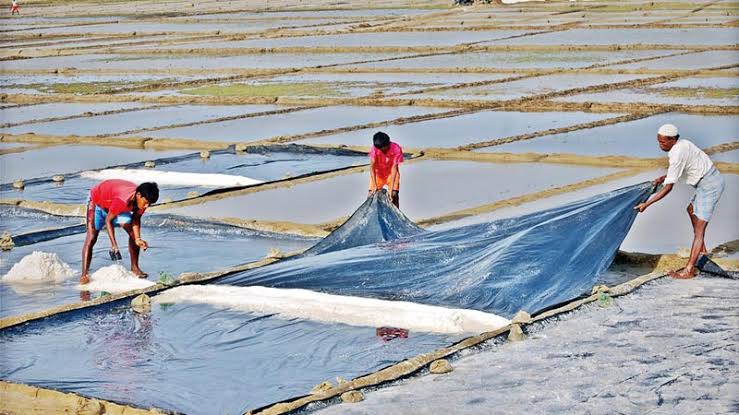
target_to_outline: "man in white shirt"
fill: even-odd
[[[658,130],[657,139],[660,149],[667,152],[669,157],[669,166],[667,174],[655,180],[655,184],[664,184],[663,188],[644,203],[639,204],[634,208],[641,212],[645,211],[650,205],[662,199],[669,193],[679,178],[684,177],[687,184],[693,186],[696,190],[687,208],[694,232],[694,237],[689,261],[685,268],[679,272],[669,273],[674,278],[686,279],[694,277],[696,273],[695,264],[700,254],[707,253],[704,241],[705,231],[708,223],[723,192],[725,185],[724,179],[706,154],[691,142],[685,139],[679,139],[678,128],[671,124],[665,124]]]

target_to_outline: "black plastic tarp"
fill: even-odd
[[[384,193],[379,193],[362,205],[350,221],[311,250],[314,254],[221,278],[217,283],[243,286],[254,285],[284,288],[302,288],[338,294],[403,300],[442,306],[473,309],[509,316],[520,310],[533,312],[588,292],[611,263],[636,216],[633,206],[647,199],[653,189],[651,183],[643,183],[533,214],[441,231],[422,232],[399,212],[386,213],[393,210]],[[386,240],[384,229],[396,230],[397,239]]]

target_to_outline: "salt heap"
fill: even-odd
[[[159,171],[147,169],[118,169],[107,169],[99,171],[86,171],[81,173],[82,177],[96,180],[123,179],[139,183],[147,181],[152,181],[156,182],[161,186],[195,186],[218,187],[247,186],[262,183],[262,181],[243,176],[220,174],[198,173],[167,171]]]
[[[57,254],[36,251],[26,256],[13,266],[7,274],[2,277],[3,282],[26,284],[35,284],[47,282],[59,283],[73,276],[75,272],[71,267],[60,259]]]
[[[401,301],[395,301],[329,294],[300,289],[289,289],[254,286],[246,287],[237,287],[222,285],[189,285],[174,288],[164,291],[151,300],[161,304],[182,302],[200,304],[207,304],[261,314],[276,314],[285,319],[296,318],[358,326],[377,327],[387,326],[400,327],[414,331],[448,334],[477,333],[493,330],[509,324],[509,320],[497,315],[473,310],[448,308]]]
[[[119,264],[113,264],[99,269],[91,275],[89,283],[84,285],[78,285],[78,289],[89,291],[105,291],[113,293],[118,293],[132,290],[145,288],[155,284],[154,282],[139,278],[134,274]]]

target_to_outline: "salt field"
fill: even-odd
[[[403,193],[403,210],[412,220],[420,220],[525,194],[613,173],[618,169],[569,166],[543,166],[531,172],[532,165],[527,163],[502,165],[483,163],[451,161],[423,161],[406,166],[401,181],[409,190]],[[354,207],[360,204],[365,194],[350,191],[358,187],[364,190],[369,183],[365,172],[307,183],[286,189],[278,189],[206,202],[202,205],[196,205],[174,209],[168,212],[190,216],[253,219],[273,221],[284,221],[317,224],[333,221],[351,212]],[[475,177],[503,175],[518,171],[518,178],[488,185],[481,189],[474,181]],[[333,200],[328,196],[335,192],[342,194],[359,193],[340,200]],[[438,188],[446,189],[447,197],[438,201]],[[294,196],[303,200],[299,206],[288,202]]]
[[[103,2],[24,0],[0,16],[0,414],[289,414],[734,413],[737,408],[736,298],[739,180],[739,50],[736,0],[517,1],[383,0],[373,2],[308,0],[202,2],[170,1]],[[664,124],[662,146],[690,140],[712,160],[691,152],[678,182],[658,203],[642,206],[664,188],[653,183],[680,159],[660,148],[656,133]],[[704,226],[706,251],[697,255],[697,276],[686,281],[669,277],[690,264],[695,226]]]
[[[590,156],[604,156],[615,155],[645,158],[659,158],[666,157],[665,153],[656,146],[652,125],[673,122],[681,126],[681,136],[692,141],[701,148],[706,148],[735,141],[739,132],[739,121],[733,116],[701,116],[689,114],[668,113],[622,123],[569,133],[547,136],[489,147],[479,150],[483,152],[500,152],[523,153],[531,152],[550,153],[569,153]]]
[[[133,130],[150,129],[175,124],[204,122],[210,119],[274,111],[281,108],[273,105],[253,105],[249,106],[227,106],[223,107],[205,106],[165,106],[152,109],[144,109],[130,113],[122,113],[110,115],[103,115],[81,119],[73,119],[26,125],[4,129],[0,131],[10,134],[25,134],[30,133],[52,135],[68,135],[72,134],[85,136],[114,135]]]
[[[237,152],[233,148],[210,152],[207,159],[201,158],[199,153],[183,151],[162,151],[126,150],[122,152],[139,156],[113,166],[109,163],[104,166],[96,165],[79,165],[85,169],[66,171],[64,184],[54,182],[52,177],[40,175],[27,182],[22,190],[12,188],[12,184],[0,185],[0,197],[11,198],[21,197],[26,200],[81,204],[87,200],[90,188],[100,181],[106,179],[128,179],[138,183],[154,180],[165,190],[168,200],[177,200],[193,197],[192,193],[199,195],[223,188],[252,186],[297,177],[347,168],[367,163],[364,154],[348,150],[326,151],[307,151],[305,147],[289,146],[254,148],[249,152]],[[153,163],[155,167],[146,167],[146,162]],[[23,155],[30,155],[27,150]]]
[[[473,143],[519,135],[544,130],[553,129],[615,117],[620,114],[608,114],[543,112],[535,119],[531,119],[529,113],[506,111],[483,111],[452,117],[399,125],[391,125],[381,129],[410,148],[455,147]],[[369,146],[371,136],[377,128],[365,129],[314,138],[300,141],[303,144],[338,145]],[[481,129],[481,124],[487,128]]]

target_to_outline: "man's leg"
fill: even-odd
[[[89,282],[89,269],[91,262],[93,248],[97,240],[99,232],[96,228],[95,223],[95,206],[92,202],[88,202],[88,205],[86,215],[86,230],[87,232],[85,241],[83,245],[82,254],[82,274],[80,278],[80,283],[85,284]]]
[[[690,203],[687,208],[687,212],[690,218],[692,226],[695,235],[697,222],[701,219],[697,218],[694,213],[694,208],[692,203]],[[703,243],[700,249],[700,253],[707,253],[707,250],[705,246],[705,243]]]
[[[142,278],[146,278],[148,275],[140,269],[139,264],[139,260],[140,248],[135,242],[135,237],[133,231],[133,227],[131,223],[121,224],[121,226],[127,233],[129,237],[128,245],[131,263],[131,271],[139,277]]]
[[[694,277],[695,271],[695,264],[701,254],[705,252],[705,232],[708,222],[691,215],[691,222],[693,223],[694,235],[689,261],[686,266],[682,271],[669,273],[671,277],[679,279],[686,279]]]
[[[688,212],[690,215],[694,231],[694,237],[689,261],[685,268],[682,272],[675,274],[670,275],[677,278],[691,278],[695,272],[694,268],[700,254],[706,252],[705,241],[705,232],[709,222],[725,188],[725,182],[722,176],[714,168],[702,178],[697,187],[691,203],[688,207]]]

